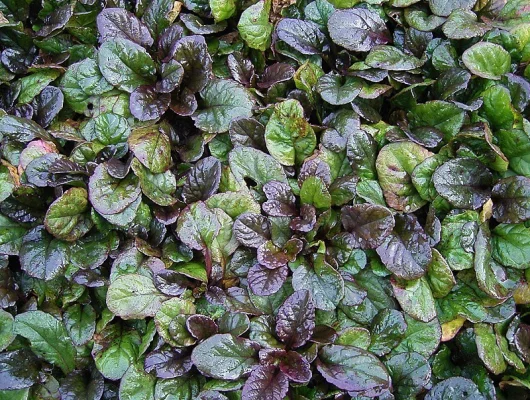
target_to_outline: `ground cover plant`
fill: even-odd
[[[0,400],[36,399],[213,400],[421,399],[432,400],[530,398],[530,31],[530,7],[527,0],[183,0],[0,0]]]

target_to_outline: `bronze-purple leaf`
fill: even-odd
[[[290,187],[287,183],[276,181],[271,181],[263,184],[263,191],[268,200],[262,204],[263,210],[269,215],[278,217],[287,216],[296,216],[295,197]]]
[[[217,333],[218,333],[218,327],[214,320],[207,316],[198,314],[187,317],[186,324],[187,329],[191,334],[194,337],[199,340],[203,340]]]
[[[376,250],[382,261],[389,270],[399,277],[408,280],[415,279],[423,276],[432,258],[432,253],[428,238],[415,216],[411,214],[402,214],[395,217],[395,226],[392,232]]]
[[[146,25],[142,22],[132,13],[122,8],[106,8],[99,13],[96,20],[101,42],[111,38],[120,38],[127,39],[145,47],[150,47],[153,43],[153,39]]]
[[[384,207],[366,203],[343,207],[341,213],[341,220],[345,229],[352,234],[354,238],[362,249],[370,249],[378,247],[391,232],[395,224],[393,215],[391,211]]]
[[[257,85],[260,89],[267,89],[276,83],[290,80],[294,76],[295,70],[290,64],[284,63],[276,63],[266,68]]]
[[[242,391],[242,398],[246,400],[283,400],[287,393],[289,386],[289,384],[287,376],[273,365],[258,365],[252,372],[245,384]]]
[[[259,296],[267,296],[276,293],[281,288],[287,277],[289,269],[285,266],[274,269],[270,269],[263,266],[258,263],[251,267],[249,270],[247,278],[250,289],[253,293]]]
[[[310,365],[308,361],[302,356],[298,353],[294,351],[287,351],[280,361],[279,366],[280,370],[292,381],[298,383],[305,383],[309,382],[312,376]]]
[[[297,348],[304,345],[312,336],[315,325],[315,308],[312,301],[309,290],[299,290],[286,299],[278,311],[276,319],[276,336],[285,343],[288,348]]]
[[[184,200],[187,204],[201,200],[205,201],[212,195],[216,193],[219,187],[221,176],[221,163],[216,157],[207,157],[197,162],[193,168],[189,172],[183,187],[182,194]]]
[[[258,247],[257,256],[258,262],[266,268],[274,269],[286,265],[290,262],[293,262],[298,254],[303,249],[303,243],[300,239],[294,238],[286,242],[283,248],[278,247],[271,241],[267,241]]]
[[[316,223],[316,210],[314,206],[307,204],[303,204],[300,209],[300,216],[296,217],[291,221],[289,226],[293,230],[306,233],[311,231],[315,227]]]
[[[193,365],[190,358],[189,351],[185,349],[180,349],[171,349],[157,350],[147,354],[144,363],[145,371],[149,373],[153,372],[159,378],[168,379],[177,377],[185,374],[190,371]]]
[[[270,238],[270,224],[267,218],[259,214],[249,213],[244,213],[239,216],[234,223],[233,227],[233,231],[236,238],[242,245],[249,247],[257,248],[264,243],[266,243]]]

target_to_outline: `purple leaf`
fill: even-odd
[[[432,258],[432,253],[428,238],[416,217],[412,214],[402,214],[395,217],[396,224],[392,232],[376,250],[384,265],[392,272],[400,278],[409,280],[418,278],[424,275],[427,268]]]
[[[262,89],[267,89],[276,83],[290,80],[293,76],[296,70],[290,65],[286,63],[275,63],[275,64],[268,66],[265,70],[260,80],[257,84],[258,87]]]
[[[287,183],[276,181],[270,181],[263,185],[263,190],[268,200],[263,203],[263,210],[269,215],[278,217],[285,216],[292,216],[296,215],[296,208],[295,203],[296,199],[290,187]]]
[[[289,226],[293,230],[306,233],[312,230],[316,224],[316,210],[314,206],[307,204],[301,205],[300,216],[295,218],[291,221]]]
[[[193,365],[189,355],[189,351],[182,349],[170,349],[166,350],[159,350],[148,353],[145,359],[144,364],[145,371],[149,373],[154,372],[157,377],[160,378],[166,379],[178,377],[183,375],[190,371]]]
[[[141,121],[146,121],[160,118],[165,112],[169,106],[172,97],[166,93],[162,93],[158,94],[154,87],[146,85],[140,86],[131,93],[130,100],[130,110],[134,117]]]
[[[362,249],[370,249],[375,248],[382,244],[385,238],[389,235],[395,225],[394,218],[390,210],[381,206],[369,204],[355,204],[357,205],[343,207],[341,213],[341,220],[345,229],[352,234],[354,238]]]
[[[250,268],[247,278],[249,286],[253,293],[259,296],[267,296],[276,293],[281,288],[287,277],[289,269],[285,266],[275,269],[270,269],[258,264],[256,264]]]
[[[298,353],[293,351],[288,351],[285,355],[281,360],[279,364],[280,370],[292,381],[298,383],[305,383],[309,382],[312,376],[310,365],[308,361]]]
[[[285,343],[287,347],[296,348],[305,344],[312,336],[315,325],[315,309],[309,291],[305,290],[299,290],[286,299],[282,306],[279,308],[276,320],[276,336]]]
[[[278,268],[296,260],[296,256],[299,254],[303,247],[303,243],[300,239],[294,238],[288,241],[283,248],[279,248],[271,241],[267,241],[258,247],[257,256],[258,262],[264,267],[272,269]]]
[[[380,362],[376,356],[369,352],[356,347],[337,345],[326,345],[320,350],[317,361],[317,368],[327,382],[336,386],[341,389],[353,392],[360,396],[374,397],[383,391],[391,387],[391,379],[385,366]]]
[[[192,336],[199,340],[203,340],[217,333],[218,333],[218,327],[214,320],[207,316],[198,314],[188,316],[186,323],[187,330],[191,333]]]
[[[147,47],[151,46],[153,43],[153,39],[146,25],[142,22],[132,13],[122,8],[108,8],[101,11],[97,17],[96,21],[98,30],[100,35],[100,43],[111,38],[121,38],[130,40],[142,46]]]
[[[287,393],[289,386],[288,378],[285,374],[278,370],[275,366],[269,365],[260,365],[254,369],[244,386],[242,392],[242,398],[246,400],[283,400]]]
[[[259,214],[245,213],[239,216],[234,223],[233,230],[236,239],[244,246],[257,248],[268,240],[270,239],[270,224],[267,218]]]

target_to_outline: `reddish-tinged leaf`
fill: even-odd
[[[285,343],[287,347],[296,348],[305,344],[312,336],[315,325],[315,309],[308,290],[299,290],[285,300],[285,301],[278,311],[276,319],[276,335]]]

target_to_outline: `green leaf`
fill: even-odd
[[[412,109],[408,114],[410,124],[410,128],[415,129],[425,127],[435,128],[441,131],[444,135],[444,140],[448,141],[457,135],[464,122],[465,116],[465,112],[461,109],[452,103],[436,100],[421,104],[419,104]]]
[[[140,319],[155,315],[167,297],[158,291],[154,285],[152,279],[143,275],[133,274],[126,274],[118,276],[110,285],[107,293],[106,302],[110,311],[124,319]]]
[[[310,20],[320,26],[321,30],[326,31],[329,18],[335,10],[332,4],[325,0],[317,0],[310,3],[305,7],[304,12],[306,19]]]
[[[0,351],[4,351],[11,343],[15,339],[16,335],[14,332],[14,319],[12,315],[8,312],[0,309]]]
[[[352,169],[358,174],[361,179],[371,180],[376,178],[376,168],[377,144],[371,134],[361,129],[357,129],[350,135],[349,135],[346,147],[348,159],[352,162]]]
[[[305,118],[303,106],[296,100],[288,100],[283,102],[276,104],[273,113],[266,126],[265,135],[265,141],[270,154],[283,165],[291,166],[297,164],[301,164],[305,158],[312,154],[317,142],[315,134],[313,130]]]
[[[130,134],[130,128],[126,118],[119,115],[111,113],[104,113],[99,115],[93,120],[94,124],[94,138],[104,145],[113,145],[125,143]],[[93,138],[87,138],[90,142]]]
[[[168,206],[173,204],[177,201],[173,196],[176,190],[176,179],[174,174],[169,170],[162,173],[155,174],[145,167],[135,158],[134,158],[131,164],[132,170],[139,179],[140,184],[143,194],[156,204],[162,206]]]
[[[409,7],[405,9],[404,14],[406,22],[413,28],[418,30],[430,32],[436,29],[446,21],[446,18],[434,15],[420,8]]]
[[[232,80],[219,79],[209,81],[205,88],[200,93],[202,100],[202,104],[196,112],[192,116],[197,128],[210,133],[220,133],[228,131],[230,122],[234,119],[242,117],[251,117],[254,101],[249,91],[241,85]]]
[[[82,113],[90,113],[87,106],[95,101],[96,97],[112,90],[112,85],[104,78],[99,69],[97,63],[92,59],[88,58],[80,62],[73,64],[68,68],[60,82],[60,86],[67,103],[75,112]]]
[[[434,184],[433,179],[434,172],[447,160],[438,153],[432,156],[427,158],[415,167],[411,176],[413,185],[423,199],[432,202],[439,196]]]
[[[391,143],[383,147],[377,156],[376,167],[379,178],[379,183],[382,189],[387,203],[394,209],[407,212],[413,212],[426,204],[413,185],[411,179],[411,175],[415,167],[433,154],[416,143],[405,141],[401,142]]]
[[[232,219],[236,219],[240,215],[244,213],[260,213],[261,209],[260,204],[255,201],[250,192],[244,191],[239,192],[228,192],[215,194],[208,198],[205,203],[210,209],[219,208],[229,215]]]
[[[31,342],[31,348],[33,352],[47,361],[59,367],[66,374],[74,370],[75,366],[75,350],[70,338],[63,323],[55,318],[51,315],[41,311],[30,311],[16,315],[14,329],[15,333],[22,336]]]
[[[472,380],[461,377],[452,377],[436,384],[426,396],[424,400],[460,400],[462,399],[487,400],[480,392],[476,384]]]
[[[219,233],[221,226],[215,214],[202,202],[197,202],[192,204],[182,211],[178,219],[177,224],[176,233],[185,244],[195,250],[203,250],[211,246],[214,240]]]
[[[500,224],[495,227],[492,232],[492,250],[494,259],[505,266],[520,269],[525,269],[530,267],[530,229],[523,224],[519,224]]]
[[[385,45],[377,46],[371,49],[365,60],[366,64],[373,68],[378,68],[391,71],[405,71],[421,67],[424,62],[416,57],[407,54],[396,47]]]
[[[158,379],[155,388],[155,399],[172,400],[191,400],[198,399],[199,393],[201,392],[201,388],[204,382],[204,378],[199,375],[184,375],[184,376],[171,379]]]
[[[210,7],[212,11],[212,14],[216,22],[224,21],[234,15],[237,10],[236,4],[234,0],[209,0]]]
[[[344,295],[344,281],[338,271],[337,271],[325,261],[323,255],[319,254],[315,258],[311,266],[307,261],[302,262],[294,271],[292,285],[295,290],[308,290],[311,294],[316,308],[322,310],[331,311],[335,309]]]
[[[2,164],[0,167],[0,202],[2,202],[10,196],[15,188],[15,182],[10,170],[7,166]]]
[[[474,325],[475,339],[479,356],[489,370],[496,375],[503,373],[507,367],[502,353],[497,344],[496,337],[492,327],[486,324],[481,323]]]
[[[154,393],[155,395],[155,386],[157,379],[152,375],[145,372],[143,367],[143,363],[136,363],[131,365],[121,379],[119,389],[119,398],[122,400],[155,400]]]
[[[95,364],[98,370],[105,378],[119,381],[138,356],[138,348],[141,343],[140,337],[136,331],[128,331],[122,328],[120,324],[115,324],[106,327],[103,331],[99,332],[94,338],[94,345],[92,349],[92,357],[94,358]]]
[[[367,329],[359,327],[349,327],[342,330],[339,334],[335,344],[347,346],[352,346],[367,350],[371,342],[370,331]]]
[[[389,353],[403,338],[407,328],[404,318],[402,313],[396,310],[392,310],[382,309],[377,315],[372,322],[371,329],[371,343],[368,350],[379,356],[382,356]]]
[[[69,246],[66,242],[56,239],[45,231],[47,230],[41,225],[28,232],[23,238],[19,256],[22,269],[29,275],[39,279],[50,280],[58,276],[66,269],[68,261]]]
[[[139,196],[141,192],[138,178],[132,174],[127,175],[124,179],[118,179],[111,176],[108,171],[110,166],[106,163],[98,165],[89,181],[89,200],[95,210],[102,214],[116,214],[124,210],[134,202]]]
[[[32,120],[26,119],[12,115],[5,115],[0,118],[0,137],[4,138],[5,137],[20,142],[28,142],[36,138],[40,138],[48,141],[52,141],[54,140],[42,127]]]
[[[257,362],[255,358],[257,350],[249,340],[236,337],[231,334],[217,334],[202,342],[194,348],[191,357],[194,364],[199,371],[206,376],[218,379],[231,380],[237,379],[251,371],[253,365]]]
[[[510,91],[505,87],[501,85],[494,85],[487,88],[486,90],[482,92],[483,104],[481,110],[490,123],[492,128],[496,130],[501,129],[511,129],[514,123],[514,119],[516,118],[515,110],[513,109]]]
[[[53,81],[60,76],[60,71],[53,69],[49,69],[26,76],[21,78],[17,83],[20,93],[18,99],[18,104],[26,104],[30,102],[46,87]]]
[[[269,22],[269,14],[271,7],[271,0],[260,0],[260,1],[244,10],[242,13],[237,27],[240,35],[249,47],[258,50],[265,51],[270,46],[273,24]]]
[[[476,1],[477,0],[429,0],[429,6],[433,14],[446,17],[450,15],[454,10],[460,9],[464,10],[468,10],[472,9]]]
[[[265,183],[272,181],[278,181],[287,183],[287,178],[281,165],[271,156],[259,150],[252,148],[237,147],[229,153],[229,163],[231,171],[237,181],[244,184],[244,178],[249,178],[257,184],[260,190]]]
[[[347,104],[354,100],[361,91],[363,87],[362,82],[357,79],[349,77],[342,78],[339,74],[329,73],[321,77],[314,88],[321,96],[323,100],[332,105],[342,105]]]
[[[488,42],[479,42],[467,49],[462,55],[462,60],[465,66],[474,74],[483,78],[490,79],[499,80],[501,76],[510,71],[511,63],[511,58],[509,53],[502,47],[500,45]]]
[[[430,357],[438,347],[442,334],[440,323],[436,318],[428,322],[419,321],[405,314],[405,319],[407,326],[404,339],[400,343],[393,351],[395,354],[411,352],[416,352],[426,357]]]
[[[170,332],[170,327],[171,321],[179,315],[188,315],[196,313],[196,309],[194,304],[188,300],[181,299],[177,297],[175,297],[165,302],[164,302],[156,314],[154,319],[157,331],[164,341],[172,346],[176,347],[180,345],[175,341]]]
[[[98,55],[98,62],[101,72],[107,81],[120,89],[130,93],[140,86],[154,83],[156,76],[156,67],[154,62],[145,49],[137,44],[126,39],[118,38],[114,38],[104,42],[101,46]]]
[[[173,0],[154,0],[149,2],[146,8],[142,19],[155,39],[174,21],[178,13],[174,9],[175,5]]]
[[[447,216],[442,222],[441,240],[437,248],[444,257],[452,270],[457,271],[472,268],[474,257],[472,247],[470,244],[474,243],[479,216],[477,212],[473,211],[467,211],[460,214]]]
[[[481,36],[489,30],[489,28],[486,24],[477,22],[477,17],[475,13],[469,10],[459,8],[452,11],[448,19],[443,26],[442,29],[445,35],[450,39],[469,39],[474,37]]]
[[[446,296],[451,290],[456,283],[456,281],[449,265],[445,259],[436,249],[432,249],[432,260],[427,269],[426,278],[432,291],[434,297],[438,298]]]
[[[414,318],[426,323],[436,317],[436,309],[434,299],[430,288],[426,279],[422,277],[422,278],[414,280],[396,282],[392,284],[396,298],[405,312]]]
[[[509,161],[510,170],[511,169],[518,174],[530,177],[530,124],[525,120],[525,130],[520,129],[506,130],[500,130],[494,134],[498,141],[498,145]]]
[[[429,388],[431,375],[431,368],[427,360],[422,355],[412,352],[399,354],[392,356],[385,364],[389,371],[391,377],[396,398],[413,398],[425,389]]]
[[[164,132],[160,126],[156,125],[152,125],[142,128],[134,129],[128,139],[129,146],[132,151],[138,160],[153,173],[162,173],[168,170],[171,164],[171,146],[169,138]]]
[[[77,346],[81,346],[89,342],[92,338],[94,334],[96,326],[96,313],[93,307],[89,304],[85,305],[77,304],[73,304],[65,310],[63,317],[66,328],[73,343]]]
[[[479,228],[474,246],[475,253],[474,266],[478,286],[487,294],[491,297],[497,299],[506,299],[511,293],[511,289],[515,289],[516,282],[510,279],[505,270],[492,259],[491,251],[491,235],[487,224],[482,224]]]
[[[87,233],[92,228],[92,222],[89,216],[86,212],[88,209],[88,194],[85,188],[71,188],[51,204],[46,213],[44,223],[48,232],[57,238],[69,241],[75,241]]]
[[[18,255],[22,243],[22,239],[26,233],[27,229],[21,225],[4,216],[0,214],[0,253],[10,255]]]
[[[200,263],[192,262],[187,262],[189,263],[184,263],[174,268],[176,269],[174,270],[190,278],[198,280],[202,282],[207,282],[208,280],[206,269],[204,265]]]
[[[311,176],[305,179],[300,190],[300,199],[302,204],[306,204],[313,205],[315,208],[324,210],[331,207],[331,196],[328,191],[323,181],[319,178],[315,176]]]

